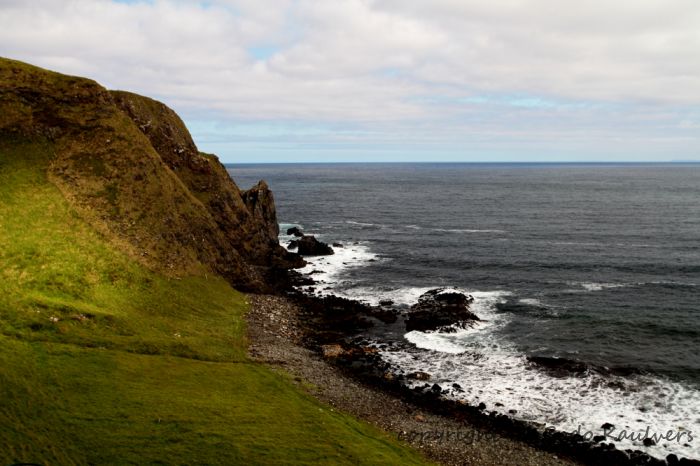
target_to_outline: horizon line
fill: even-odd
[[[690,164],[700,164],[700,160],[671,160],[667,161],[351,161],[310,161],[288,162],[221,162],[224,166],[233,165],[350,165],[373,164],[377,165],[382,164],[468,164],[491,165],[569,165],[652,165],[675,164],[679,165]]]

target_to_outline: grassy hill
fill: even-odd
[[[31,116],[22,105],[13,107],[18,115],[0,115],[0,465],[22,462],[57,465],[98,464],[421,464],[420,457],[377,429],[333,410],[311,398],[295,381],[248,360],[245,326],[246,298],[204,263],[173,274],[135,259],[133,244],[92,222],[103,211],[74,203],[57,184],[55,170],[71,141],[65,138],[93,136],[70,133],[57,138],[42,122],[32,133]],[[19,116],[28,124],[19,131],[10,131],[1,124]],[[123,193],[119,184],[103,193],[104,206]],[[99,173],[102,159],[84,155],[80,161]],[[141,137],[130,129],[113,137]],[[149,152],[151,167],[161,163]],[[118,114],[107,115],[127,124]],[[0,104],[14,98],[3,95]]]

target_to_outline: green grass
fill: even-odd
[[[247,359],[244,315],[247,308],[245,297],[215,275],[171,279],[143,268],[116,249],[79,218],[44,174],[54,148],[48,143],[28,143],[4,139],[0,143],[0,465],[18,462],[53,464],[422,464],[424,460],[383,432],[319,403],[288,377]]]

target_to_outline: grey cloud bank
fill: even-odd
[[[93,77],[107,86],[157,96],[183,115],[202,149],[217,152],[225,162],[265,161],[402,160],[663,160],[700,158],[700,5],[694,0],[662,0],[565,2],[545,0],[491,2],[456,0],[417,1],[413,0],[261,1],[242,0],[122,2],[86,0],[37,2],[0,1],[0,54],[63,72]]]

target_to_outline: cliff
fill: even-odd
[[[240,290],[261,291],[270,288],[264,278],[268,269],[298,267],[304,263],[299,256],[287,252],[277,241],[278,228],[273,195],[265,183],[261,182],[249,191],[241,191],[215,156],[199,152],[183,122],[175,112],[160,102],[128,92],[107,90],[92,80],[62,75],[8,59],[0,59],[0,140],[16,142],[40,142],[50,145],[53,156],[44,161],[47,175],[77,212],[121,250],[148,267],[172,275],[196,274],[210,270],[220,274]]]

